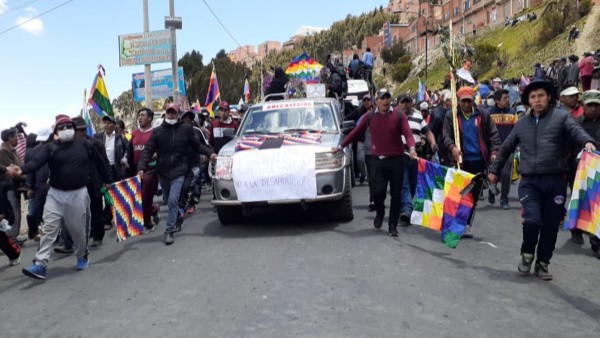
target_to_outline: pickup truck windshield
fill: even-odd
[[[241,134],[249,134],[262,132],[267,133],[283,133],[304,131],[329,133],[338,131],[338,127],[335,122],[334,113],[329,103],[320,103],[308,101],[285,101],[281,102],[268,104],[258,107],[254,107],[248,112],[241,129]]]

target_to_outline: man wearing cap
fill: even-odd
[[[101,141],[104,146],[109,163],[111,172],[111,176],[114,182],[120,181],[124,176],[123,168],[124,164],[124,159],[127,149],[127,140],[120,134],[116,132],[116,121],[114,117],[106,115],[102,117],[105,129],[103,132],[96,133],[93,137],[100,141]],[[106,203],[103,213],[105,227],[106,231],[112,227],[112,214],[111,207]]]
[[[184,178],[190,169],[190,165],[198,151],[207,156],[216,157],[213,153],[211,148],[203,145],[195,135],[191,126],[179,120],[180,104],[170,104],[166,110],[165,120],[160,126],[154,129],[149,140],[145,145],[138,164],[138,175],[143,177],[144,172],[148,171],[152,157],[157,154],[157,171],[161,187],[168,204],[168,215],[166,225],[164,243],[169,246],[174,243],[174,234],[177,230],[177,221],[180,216],[178,204]]]
[[[577,118],[583,115],[583,108],[580,104],[579,100],[580,92],[577,87],[572,86],[567,88],[560,93],[560,100],[566,110],[571,113],[573,118]]]
[[[495,91],[503,89],[502,79],[498,77],[497,77],[492,80],[492,87],[493,91]]]
[[[596,64],[596,61],[594,57],[592,52],[584,52],[584,59],[579,63],[578,67],[580,71],[580,79],[583,92],[587,91],[591,89],[592,73]]]
[[[37,156],[21,168],[23,174],[28,174],[34,172],[45,164],[48,164],[50,170],[49,189],[44,208],[42,234],[37,252],[32,265],[27,268],[23,269],[23,273],[30,277],[38,279],[45,279],[52,246],[58,234],[61,224],[66,226],[75,244],[75,251],[77,259],[76,270],[82,270],[87,269],[89,265],[87,244],[89,229],[89,196],[87,190],[88,177],[90,176],[90,161],[100,168],[104,165],[100,152],[87,141],[74,139],[74,125],[71,119],[65,115],[57,115],[54,132],[58,140],[45,145]],[[110,181],[110,177],[106,176],[102,178],[104,182]]]
[[[442,91],[441,96],[441,102],[438,106],[434,112],[429,124],[429,128],[434,135],[436,142],[438,146],[438,155],[440,163],[447,166],[451,163],[448,162],[448,152],[445,146],[443,138],[443,127],[446,115],[451,111],[452,99],[452,95],[450,91],[446,89]]]
[[[398,102],[398,110],[406,114],[409,126],[411,130],[415,143],[416,152],[419,157],[426,158],[426,139],[433,151],[437,151],[437,145],[433,133],[431,132],[420,111],[412,108],[413,101],[410,95],[406,93],[400,95],[397,100]],[[410,225],[410,218],[413,208],[412,200],[416,190],[417,180],[418,162],[406,157],[404,159],[404,171],[402,191],[400,220],[402,221],[402,225],[406,226]],[[406,142],[404,144],[406,148]]]
[[[584,110],[584,114],[576,119],[576,120],[590,136],[594,139],[596,144],[600,144],[600,91],[596,90],[590,90],[582,94],[582,99]],[[600,259],[600,238],[590,234],[590,243],[595,257]],[[572,241],[580,245],[584,245],[583,235],[582,231],[578,229],[571,230],[572,237]],[[578,163],[572,163],[572,167],[576,168]],[[577,153],[580,150],[576,147],[573,152]],[[572,178],[574,180],[574,174]],[[572,180],[571,182],[570,181],[572,187]]]
[[[373,186],[374,202],[376,213],[374,224],[375,229],[381,228],[385,214],[385,207],[384,203],[389,182],[391,199],[388,231],[390,236],[398,236],[397,226],[400,214],[400,199],[403,181],[404,165],[403,157],[406,150],[401,137],[405,137],[411,157],[416,160],[415,142],[409,126],[407,117],[396,109],[391,109],[391,94],[387,89],[383,88],[377,91],[377,104],[374,111],[361,120],[357,127],[343,140],[339,147],[331,149],[335,153],[347,146],[369,127],[371,134],[371,145],[372,161],[370,182]]]
[[[461,163],[460,168],[473,174],[484,173],[491,162],[495,160],[497,151],[501,143],[496,126],[488,113],[474,107],[474,88],[465,86],[460,88],[457,92],[458,103],[457,120],[459,124],[460,136],[460,150],[455,142],[453,117],[451,111],[447,114],[443,129],[444,138],[444,142],[447,148],[450,152],[455,163]],[[479,179],[471,191],[473,197],[474,205],[468,219],[467,226],[463,234],[464,238],[473,238],[471,231],[473,223],[473,218],[477,203],[483,187],[483,182]]]
[[[489,108],[488,111],[497,128],[499,137],[502,142],[506,139],[514,127],[518,120],[518,116],[515,111],[515,110],[510,107],[509,94],[507,90],[502,89],[494,92],[494,105]],[[500,207],[504,210],[509,210],[510,208],[508,201],[508,197],[512,180],[512,167],[514,154],[511,154],[501,172],[501,183],[502,181],[500,192],[501,196],[500,201]],[[489,189],[489,193],[488,200],[490,204],[495,204],[495,194],[493,189]]]
[[[147,143],[150,139],[154,130],[152,120],[153,122],[154,113],[151,109],[144,107],[137,111],[137,119],[139,128],[132,132],[132,137],[128,145],[127,158],[129,162],[129,167],[135,169],[138,167],[140,159]],[[153,169],[144,173],[142,180],[142,200],[144,227],[146,232],[152,232],[159,221],[158,213],[160,208],[158,204],[153,203],[153,199],[158,189],[158,176]],[[156,165],[155,160],[148,166],[154,169]]]
[[[231,118],[230,113],[230,107],[228,101],[221,101],[218,110],[219,114],[219,118],[212,122],[212,131],[210,137],[210,143],[214,149],[215,153],[218,153],[223,146],[228,142],[233,139],[238,128],[239,127],[238,122]]]
[[[519,196],[522,206],[523,228],[523,240],[521,248],[521,261],[517,270],[523,275],[529,274],[534,257],[537,253],[535,271],[536,275],[545,280],[552,280],[552,274],[547,270],[555,247],[559,225],[565,214],[566,187],[567,155],[570,142],[589,151],[595,151],[594,141],[574,119],[571,115],[563,110],[555,108],[556,96],[553,85],[546,81],[532,81],[524,90],[521,102],[531,107],[531,113],[519,120],[513,130],[500,148],[496,161],[490,165],[488,178],[491,183],[496,182],[498,175],[505,163],[518,145],[520,149],[520,162],[518,171],[521,176],[519,187]]]
[[[90,200],[90,214],[91,228],[90,235],[92,239],[91,247],[96,248],[102,246],[105,234],[103,210],[102,205],[103,197],[101,192],[102,186],[113,182],[113,180],[103,181],[103,177],[110,177],[111,171],[109,163],[104,146],[101,141],[94,137],[90,137],[87,133],[87,125],[85,121],[82,117],[78,116],[72,118],[75,128],[75,139],[87,140],[98,152],[101,156],[102,166],[98,166],[94,163],[90,163],[90,175],[87,185],[87,189]],[[72,240],[67,237],[60,235],[63,240],[63,244],[68,247]],[[58,247],[53,250],[60,253],[60,248]]]

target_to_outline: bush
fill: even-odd
[[[592,4],[591,0],[582,0],[579,6],[579,12],[580,18],[589,14],[591,10]]]
[[[565,25],[564,16],[561,12],[557,11],[553,11],[543,16],[542,23],[542,27],[538,34],[536,43],[538,46],[543,45],[547,43],[554,38],[560,34],[565,30]]]
[[[480,42],[474,45],[475,53],[472,64],[472,72],[474,76],[478,76],[487,73],[496,63],[498,56],[498,47],[488,43]]]
[[[412,67],[412,63],[410,62],[405,63],[401,62],[392,65],[391,70],[392,79],[397,82],[402,82],[406,80],[407,79]]]

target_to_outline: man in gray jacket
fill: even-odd
[[[567,158],[569,140],[588,151],[595,151],[594,141],[572,117],[569,113],[554,107],[557,97],[554,86],[548,81],[532,81],[523,91],[522,102],[531,107],[531,113],[520,119],[500,148],[495,162],[490,165],[488,177],[490,182],[495,183],[505,163],[518,144],[520,147],[521,159],[518,171],[522,178],[519,185],[519,198],[522,204],[523,230],[523,240],[521,248],[521,261],[517,270],[523,275],[529,274],[537,246],[537,260],[535,266],[535,274],[545,280],[551,280],[552,276],[548,268],[556,243],[559,224],[565,213],[564,207],[567,183],[565,175],[568,167]]]

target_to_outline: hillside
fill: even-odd
[[[572,53],[583,54],[576,48],[580,45],[590,47],[585,50],[592,50],[600,48],[600,38],[597,33],[600,29],[600,8],[594,8],[590,14],[582,18],[575,23],[582,33],[592,32],[590,34],[582,35],[575,44],[567,42],[568,32],[563,32],[541,47],[535,47],[534,40],[542,28],[541,16],[544,11],[544,5],[528,10],[538,13],[538,19],[532,22],[521,22],[511,27],[502,26],[479,35],[475,38],[471,37],[467,39],[468,44],[479,43],[488,43],[499,48],[499,52],[505,59],[506,66],[498,74],[496,67],[492,66],[489,71],[479,76],[480,79],[488,79],[498,75],[504,78],[510,78],[519,77],[523,74],[531,74],[533,70],[533,65],[538,62],[547,65],[556,57],[565,57]],[[429,88],[438,88],[449,70],[447,62],[442,57],[438,47],[430,52],[430,64],[428,72]],[[411,90],[414,92],[418,86],[418,77],[413,76],[398,86],[396,92]],[[421,79],[424,80],[424,73],[422,65],[417,71],[420,75]],[[529,12],[525,11],[519,15],[524,15]],[[431,63],[432,55],[435,61]]]

